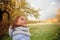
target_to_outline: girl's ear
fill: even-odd
[[[17,23],[14,24],[19,25],[18,21]]]
[[[18,25],[18,21],[17,23],[14,24]]]

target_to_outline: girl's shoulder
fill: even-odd
[[[17,27],[13,29],[17,30],[26,30],[30,28],[27,27]]]
[[[14,29],[29,29],[29,27],[17,26],[19,27],[15,27]],[[12,28],[12,26],[9,26],[9,28]]]

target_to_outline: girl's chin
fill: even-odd
[[[26,26],[28,25],[24,25],[22,26]]]

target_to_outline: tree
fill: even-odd
[[[27,4],[29,3],[25,1],[27,0],[13,0],[15,1],[12,0],[12,4],[16,3],[15,4],[13,7],[14,9],[14,13],[10,15],[12,15],[14,17],[18,15],[24,15],[26,17],[30,15],[31,16],[35,16],[33,17],[38,18],[39,14],[38,15],[38,10],[36,10],[29,5],[31,4]]]
[[[2,22],[0,23],[0,27],[4,28],[4,29],[7,29],[7,30],[3,30],[3,29],[1,30],[1,28],[0,29],[2,32],[0,32],[2,36],[3,34],[5,34],[7,31],[8,30],[8,27],[9,25],[8,25],[8,22],[10,24],[11,22],[13,22],[14,19],[15,19],[16,16],[18,16],[18,15],[24,15],[27,18],[30,15],[30,16],[34,16],[35,18],[38,18],[39,15],[38,10],[36,10],[30,6],[30,4],[28,4],[28,2],[26,2],[26,0],[0,0],[0,6],[2,7],[0,8],[2,10],[2,13],[5,9],[6,13],[4,12],[5,14],[4,15],[6,15],[6,13],[9,13],[9,15],[7,16],[8,18],[4,19],[3,18],[5,18],[5,16],[4,17],[2,16]],[[6,21],[6,19],[8,19],[9,18],[9,20]],[[4,33],[2,34],[3,31]],[[4,25],[3,27],[2,25]],[[7,27],[5,28],[5,26]],[[5,21],[4,21],[5,20]],[[3,24],[4,23],[4,24]]]
[[[59,23],[60,21],[60,9],[59,7],[56,17],[58,20]]]

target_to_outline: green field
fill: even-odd
[[[31,40],[60,40],[60,26],[56,24],[33,24],[31,25],[32,24],[28,25],[30,29],[31,36]],[[4,40],[11,40],[11,39],[7,34],[4,38]]]

